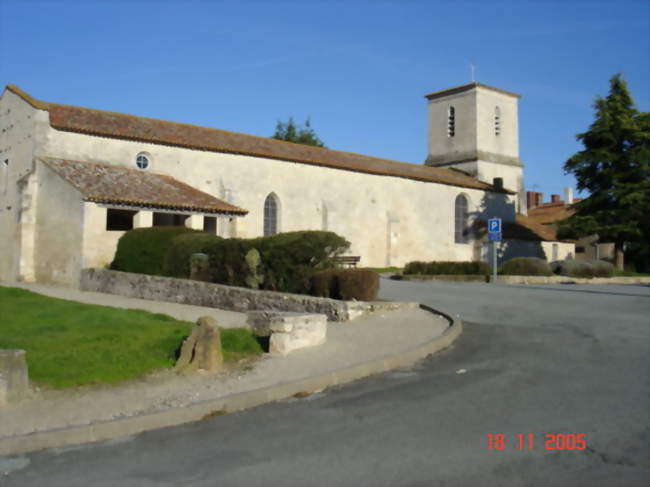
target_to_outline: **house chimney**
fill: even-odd
[[[535,206],[540,206],[542,203],[543,205],[543,193],[539,192],[535,193]]]
[[[499,177],[495,177],[494,179],[493,177],[493,186],[495,190],[502,190],[504,189],[503,182],[503,178]]]
[[[551,201],[552,203],[556,203],[561,201],[560,199],[560,195],[554,194],[552,195],[551,196]]]
[[[536,206],[536,195],[537,193],[533,191],[527,191],[526,194],[526,201],[527,209],[530,209]]]
[[[573,203],[573,191],[571,187],[568,187],[564,189],[565,195],[565,202],[568,206],[569,205]]]

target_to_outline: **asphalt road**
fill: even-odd
[[[466,330],[453,347],[408,369],[376,376],[306,398],[281,402],[188,425],[148,433],[111,442],[0,459],[0,486],[21,486],[423,486],[648,486],[650,471],[650,286],[505,286],[501,285],[403,282],[382,280],[382,298],[415,300],[461,314]],[[546,449],[551,446],[564,447],[580,433],[585,442],[585,450]],[[488,449],[488,434],[504,436],[503,449],[498,449],[500,437],[493,436],[495,449]],[[523,449],[519,449],[518,433],[526,435]],[[529,449],[529,433],[533,438],[533,449]]]

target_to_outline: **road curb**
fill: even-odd
[[[66,428],[4,438],[0,438],[0,456],[16,455],[40,450],[108,440],[125,436],[129,436],[156,429],[194,422],[208,417],[237,411],[292,397],[299,393],[315,393],[332,386],[340,385],[372,375],[409,365],[449,346],[459,337],[462,331],[462,323],[460,319],[421,304],[421,309],[443,317],[449,321],[450,325],[439,337],[409,350],[396,354],[379,358],[349,367],[295,381],[275,384],[271,386],[214,399],[184,407],[148,414]]]

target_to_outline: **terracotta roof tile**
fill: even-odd
[[[503,239],[510,239],[540,241],[558,241],[556,229],[553,226],[543,225],[536,222],[526,215],[517,214],[514,222],[503,222]],[[478,220],[476,226],[486,232],[487,226],[487,222],[483,220]]]
[[[567,218],[576,212],[572,209],[570,205],[566,205],[563,201],[557,202],[545,203],[536,207],[528,209],[528,213],[529,217],[536,222],[542,224],[549,224]],[[575,202],[580,201],[578,198]]]
[[[145,171],[104,164],[49,158],[38,158],[45,164],[70,183],[82,193],[84,200],[104,204],[109,204],[148,208],[187,211],[201,213],[222,213],[236,215],[245,215],[247,211],[232,205],[168,176]]]
[[[493,186],[458,171],[442,168],[400,162],[352,153],[286,142],[273,139],[178,123],[85,108],[37,101],[15,86],[9,84],[6,88],[17,94],[34,106],[49,111],[51,126],[59,130],[90,134],[105,137],[133,140],[210,151],[256,156],[378,175],[398,177],[421,181],[511,194],[509,190],[495,190]]]

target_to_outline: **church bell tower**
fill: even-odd
[[[504,188],[517,192],[517,212],[522,213],[526,212],[523,172],[523,165],[519,158],[518,133],[518,101],[520,95],[475,82],[426,95],[428,102],[428,154],[425,164],[429,166],[456,168],[472,175],[482,181],[492,184],[495,178],[502,178]]]

